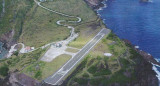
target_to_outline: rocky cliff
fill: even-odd
[[[16,42],[14,39],[15,31],[13,30],[10,31],[4,34],[0,37],[0,41],[4,43],[3,47],[7,49],[9,49],[11,46],[12,45]]]
[[[89,6],[93,9],[95,10],[99,9],[99,8],[104,6],[105,5],[101,2],[104,0],[84,0],[88,5]]]
[[[154,63],[155,64],[160,66],[160,63],[159,63],[149,54],[143,51],[136,48],[132,45],[130,41],[126,40],[124,40],[124,42],[137,52],[140,56],[138,56],[138,60],[135,60],[136,63],[135,68],[135,75],[137,79],[137,81],[131,81],[130,84],[129,82],[127,86],[159,86],[158,77],[157,79],[155,71],[152,69],[152,64],[150,62]]]
[[[134,48],[135,47],[131,46],[132,48],[133,49],[141,55],[139,56],[137,56],[135,60],[134,60],[136,64],[134,66],[135,73],[134,78],[135,76],[136,80],[132,80],[122,85],[120,84],[122,83],[112,83],[108,86],[158,86],[158,80],[156,76],[156,74],[152,69],[152,64],[147,61],[149,61],[155,64],[159,65],[160,64],[156,62],[152,56],[145,52]],[[39,82],[35,80],[34,80],[30,77],[26,76],[25,74],[17,73],[10,73],[7,78],[6,78],[3,80],[1,79],[0,81],[4,81],[3,83],[0,83],[0,85],[5,86],[34,86],[39,85]],[[15,34],[14,30],[12,30],[7,33],[2,35],[1,40],[1,41],[5,43],[6,48],[9,48],[12,43],[14,43],[13,38],[14,34]],[[101,2],[104,0],[85,0],[85,1],[91,8],[95,10],[104,5]],[[130,71],[125,71],[124,74],[125,75],[128,77],[132,77],[130,75]],[[83,64],[80,64],[75,71],[80,69]],[[132,44],[128,41],[125,41],[126,45],[130,45],[129,46]],[[91,86],[89,83],[88,86]],[[43,85],[46,86],[48,85]],[[105,85],[100,85],[103,86]],[[123,68],[123,65],[122,66]],[[74,73],[73,74],[74,76]],[[97,80],[98,82],[98,79]]]
[[[136,80],[131,80],[128,84],[128,82],[124,84],[118,83],[113,83],[108,86],[158,86],[158,77],[157,79],[155,71],[152,68],[152,64],[150,63],[153,63],[160,66],[160,63],[157,62],[153,57],[153,56],[143,51],[136,48],[134,48],[134,47],[131,43],[131,42],[124,40],[124,41],[126,44],[127,45],[133,49],[134,52],[135,50],[134,54],[138,55],[133,57],[136,57],[136,59],[134,58],[133,60],[135,63],[134,69],[135,71],[134,75],[131,76],[134,76]],[[101,7],[104,6],[102,3],[103,0],[84,0],[88,5],[89,6],[94,10],[96,10]],[[128,71],[127,74],[130,74]]]
[[[36,80],[32,79],[34,78],[29,77],[22,73],[11,73],[8,75],[9,76],[4,79],[1,79],[0,81],[0,85],[3,86],[40,86],[40,83]]]

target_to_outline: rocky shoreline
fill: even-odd
[[[102,2],[105,0],[84,0],[87,4],[87,5],[93,9],[95,11],[96,11],[100,8],[104,6],[104,4]]]
[[[139,86],[138,84],[140,84],[140,86],[157,86],[159,85],[159,81],[156,75],[157,75],[155,71],[154,71],[152,67],[153,67],[152,63],[153,64],[160,66],[160,63],[155,60],[153,56],[146,52],[138,49],[139,48],[135,48],[135,47],[131,42],[127,40],[123,40],[125,43],[130,45],[131,47],[132,48],[137,52],[143,57],[143,59],[139,65],[138,63],[136,70],[137,68],[137,73],[139,78],[139,82],[136,84]],[[105,0],[84,0],[88,5],[90,7],[95,11],[96,11],[102,7],[105,6],[102,2]],[[134,86],[134,84],[136,85],[135,83],[131,81],[131,83],[127,83],[129,84],[126,86]],[[139,0],[142,2],[147,2],[150,0]],[[113,86],[115,86],[114,83]]]
[[[16,42],[14,38],[15,31],[13,30],[10,31],[4,34],[0,37],[0,42],[4,43],[3,44],[3,46],[2,46],[5,50],[10,51],[8,50],[12,47],[11,46],[15,44]],[[6,58],[7,56],[7,54],[3,57],[1,58]]]
[[[135,48],[133,44],[128,40],[124,40],[125,43],[131,45],[131,47],[139,53],[145,60],[154,64],[160,66],[160,63],[156,61],[152,55],[144,51],[140,50],[137,48]]]
[[[12,30],[4,34],[0,37],[0,41],[5,44],[3,46],[3,47],[8,50],[8,48],[9,50],[11,46],[17,42],[14,40],[14,36],[15,32],[16,31]]]
[[[94,10],[96,11],[100,8],[104,6],[104,4],[102,2],[105,0],[84,0],[88,5],[90,7]],[[144,59],[150,62],[152,62],[152,63],[160,66],[160,63],[155,60],[153,56],[149,54],[144,51],[137,49],[133,47],[134,49],[144,57],[146,57]],[[124,40],[125,42],[131,45],[133,44],[130,42],[131,41],[126,40]],[[102,6],[102,4],[103,4],[103,5]]]
[[[36,80],[32,79],[34,78],[29,77],[26,75],[22,73],[19,73],[15,71],[15,72],[10,73],[6,78],[2,79],[0,77],[0,85],[3,86],[40,86],[40,82]]]

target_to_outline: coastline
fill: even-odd
[[[159,61],[155,59],[152,55],[142,50],[139,50],[139,48],[135,48],[135,44],[134,46],[129,40],[123,40],[125,43],[130,44],[132,48],[136,50],[139,54],[143,56],[143,57],[148,63],[152,64],[152,70],[156,73],[156,77],[157,77],[159,81],[159,86],[160,84],[160,73],[156,67],[160,67],[160,65]],[[97,12],[101,10],[102,10],[107,7],[107,4],[105,4],[105,1],[108,1],[106,0],[101,1],[99,4],[103,4],[103,7],[102,5],[97,7],[99,8],[96,10],[98,16],[100,17],[101,15]],[[106,23],[104,21],[106,20],[104,19],[102,19],[103,23]],[[144,3],[146,3],[145,1]]]
[[[107,7],[107,5],[104,5],[102,6],[102,5],[98,5],[99,7],[95,7],[98,8],[96,12],[99,10],[102,10],[104,7]],[[138,51],[142,53],[144,52],[145,54],[147,54],[148,56],[151,56],[150,58],[151,58],[151,59],[148,59],[148,61],[151,61],[151,59],[154,59],[155,60],[151,55],[148,55],[148,53],[145,52],[144,51],[142,52],[141,51],[137,49],[137,53]],[[131,44],[134,49],[134,45]],[[98,16],[101,16],[97,13]],[[103,3],[103,2],[100,2]],[[103,20],[102,20],[103,21]],[[146,58],[147,59],[147,58]],[[150,64],[151,64],[151,63]]]
[[[12,45],[16,44],[16,40],[14,38],[15,31],[14,30],[10,30],[12,31],[9,31],[1,35],[0,39],[0,43],[1,41],[3,43],[2,47],[8,52],[10,49]],[[4,54],[2,58],[4,58],[2,59],[7,58],[8,53],[5,54],[5,56]],[[0,59],[1,59],[1,58],[0,57]]]

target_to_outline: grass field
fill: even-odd
[[[61,19],[65,19],[65,18],[56,14],[50,12],[40,7],[37,7],[37,5],[34,5],[30,12],[27,15],[27,17],[24,23],[22,34],[20,38],[19,42],[23,42],[24,44],[28,46],[32,46],[39,47],[46,44],[50,42],[62,40],[66,39],[70,34],[70,29],[69,29],[65,27],[59,26],[56,24],[56,20],[57,21]]]
[[[54,1],[49,1],[42,3],[42,5],[51,9],[55,10],[59,12],[63,12],[62,13],[74,16],[77,16],[82,18],[82,22],[80,23],[89,22],[87,21],[92,21],[96,20],[97,16],[91,8],[87,6],[87,4],[82,0],[52,0]]]
[[[76,28],[76,32],[79,32],[79,37],[70,43],[69,42],[69,46],[79,48],[80,49],[81,48],[95,36],[103,27],[103,24],[102,26],[98,20],[94,22],[91,22],[77,26]]]
[[[105,27],[102,23],[98,18],[95,12],[93,12],[91,8],[87,6],[85,2],[82,0],[54,0],[55,1],[50,1],[42,3],[42,5],[54,10],[70,15],[77,16],[82,18],[82,22],[81,22],[77,24],[70,24],[73,25],[75,28],[77,33],[79,33],[79,37],[69,44],[69,46],[75,47],[77,48],[81,48],[91,39],[97,34],[100,30],[101,29]]]
[[[30,46],[38,47],[50,42],[62,40],[66,39],[70,34],[69,31],[71,31],[67,28],[62,26],[59,26],[55,23],[59,20],[75,20],[74,18],[70,18],[55,14],[56,13],[52,13],[40,7],[38,7],[35,3],[32,8],[27,14],[26,20],[24,22],[22,33],[21,38],[20,36],[19,42],[23,42],[25,45]],[[85,29],[89,31],[90,28],[86,22],[89,22],[97,20],[97,17],[95,13],[88,7],[84,1],[80,0],[53,0],[55,1],[50,1],[42,3],[42,5],[53,10],[64,13],[70,15],[74,16],[78,16],[82,18],[82,22],[81,23],[73,24],[70,23],[70,25],[72,25],[78,29],[80,30],[80,34],[83,35],[81,31],[85,31],[83,30]],[[76,41],[75,43],[70,44],[74,46],[78,45],[81,46],[85,44],[83,42],[79,45]],[[76,39],[81,41],[84,36],[83,36]],[[88,41],[84,39],[83,41],[86,42]],[[89,37],[89,38],[93,37],[93,35]],[[85,23],[87,24],[84,24]]]
[[[32,9],[33,1],[31,0],[12,0],[14,1],[9,0],[5,0],[5,12],[4,16],[0,19],[0,36],[5,33],[8,32],[13,29],[15,30],[15,33],[14,38],[17,39],[18,39],[19,35],[20,36],[23,24],[26,14],[30,9],[31,7]],[[1,10],[3,8],[1,7],[0,7]],[[2,3],[2,0],[1,1],[0,3]]]
[[[15,54],[11,56],[13,57],[1,60],[0,61],[0,68],[4,66],[6,66],[9,70],[5,72],[8,73],[10,71],[10,72],[17,71],[15,70],[20,71],[21,71],[28,66],[29,66],[37,62],[41,56],[45,53],[48,48],[44,49],[39,49],[33,52],[25,54]],[[0,70],[0,71],[4,71],[2,70]]]
[[[58,26],[55,21],[62,20],[75,20],[75,19],[64,17],[50,12],[38,6],[33,2],[30,7],[30,9],[24,12],[19,11],[21,12],[19,13],[25,13],[25,17],[24,17],[19,14],[19,16],[24,21],[20,22],[19,23],[19,19],[15,21],[18,22],[16,25],[21,25],[15,27],[19,27],[22,29],[17,29],[16,32],[21,32],[17,35],[20,36],[20,37],[18,42],[22,42],[27,46],[31,46],[38,47],[50,42],[62,40],[66,39],[70,34],[69,31],[71,31],[67,28],[62,26]],[[105,27],[96,15],[86,4],[83,0],[64,0],[66,1],[59,0],[55,0],[52,2],[47,2],[43,3],[43,5],[49,8],[54,10],[54,9],[63,13],[75,16],[78,16],[82,18],[82,22],[80,23],[75,24],[67,23],[74,26],[75,28],[76,33],[79,33],[79,37],[69,44],[69,46],[75,47],[77,48],[81,48],[91,39],[103,28]],[[29,75],[38,80],[41,80],[45,78],[49,75],[56,71],[60,66],[70,59],[70,56],[66,55],[61,56],[56,58],[53,62],[49,63],[45,63],[38,60],[44,52],[45,54],[45,50],[39,50],[34,52],[26,54],[21,54],[17,56],[16,55],[12,56],[12,58],[5,61],[4,60],[4,65],[7,61],[7,66],[9,67],[9,71],[13,71],[16,69],[28,75]],[[21,1],[18,3],[22,2],[17,7],[24,9],[22,8],[28,5],[26,4],[25,2]],[[6,16],[8,17],[12,17],[14,16],[10,13],[7,14],[11,16]],[[75,50],[70,50],[69,48],[69,51],[76,52]],[[7,22],[10,18],[5,18],[3,19],[8,19]],[[11,25],[7,23],[6,22],[6,27],[7,25]],[[5,29],[3,29],[7,31],[9,30]],[[63,57],[68,57],[66,58]],[[46,70],[51,70],[49,71]]]
[[[88,83],[92,84],[90,85],[95,85],[97,86],[103,83],[104,85],[104,81],[109,82],[115,82],[116,80],[120,82],[125,82],[129,81],[127,80],[128,78],[122,74],[119,73],[123,73],[121,71],[121,61],[124,65],[124,63],[128,64],[130,64],[125,62],[129,60],[122,61],[118,59],[121,58],[123,58],[129,57],[129,55],[123,56],[125,55],[121,55],[126,51],[127,46],[117,37],[111,33],[110,34],[102,39],[90,52],[82,62],[80,65],[81,65],[78,70],[72,77],[68,83],[68,86],[72,86],[71,85],[75,86],[82,85],[86,85]],[[104,53],[111,53],[114,54],[110,57],[104,56]],[[116,74],[120,74],[119,78],[124,78],[123,80],[115,79]],[[110,77],[111,77],[111,80],[107,79]],[[112,42],[115,41],[114,43]],[[130,58],[126,58],[128,59]],[[106,86],[106,83],[105,84]]]
[[[75,53],[79,51],[78,49],[67,48],[65,51],[73,53]]]
[[[24,73],[29,76],[36,79],[41,81],[42,80],[53,74],[55,72],[68,61],[71,57],[72,56],[64,54],[62,55],[61,55],[57,57],[51,62],[41,62],[43,61],[37,62],[27,67],[23,70],[23,74]]]

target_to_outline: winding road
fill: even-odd
[[[64,65],[55,73],[44,80],[45,83],[52,85],[61,85],[59,84],[63,83],[64,78],[68,75],[69,71],[70,73],[71,71],[84,57],[101,39],[111,31],[109,30],[104,28],[91,40],[75,55]],[[56,11],[45,7],[40,4],[42,3],[36,0],[34,0],[37,5],[44,9],[49,11],[60,15],[63,16],[71,18],[75,18],[78,20],[76,21],[72,21],[60,20],[56,22],[57,24],[68,28],[71,29],[71,34],[66,40],[62,40],[67,43],[64,44],[68,44],[71,41],[76,37],[77,37],[76,33],[74,32],[75,28],[71,26],[64,24],[61,23],[64,22],[77,23],[81,22],[81,18],[79,17],[69,15],[62,13]],[[48,46],[53,43],[55,42],[53,42],[48,44],[47,44],[39,48],[42,48],[42,49]],[[22,52],[25,46],[23,43],[18,43],[22,45],[22,49],[20,51]],[[16,44],[12,46],[12,48],[16,46]],[[38,48],[31,51],[31,52],[38,49]]]
[[[64,24],[62,24],[62,22],[77,23],[81,22],[81,18],[79,17],[72,16],[62,13],[58,12],[54,10],[52,10],[41,5],[41,2],[40,2],[36,0],[34,0],[35,3],[42,8],[49,11],[60,15],[63,16],[71,18],[75,18],[78,20],[76,21],[72,21],[60,20],[56,22],[57,24],[68,28],[71,29],[70,33],[71,33],[69,37],[65,40],[62,40],[66,42],[66,44],[67,44],[73,40],[74,38],[78,37],[78,32],[77,34],[74,32],[75,28],[71,26]],[[12,53],[16,51],[15,46],[19,44],[23,45],[22,46],[22,48],[19,53],[27,53],[32,52],[40,48],[42,49],[45,48],[50,45],[56,42],[52,42],[50,43],[49,43],[45,45],[30,51],[25,52],[25,45],[23,43],[19,43],[15,44],[12,46],[11,45],[11,49],[10,49],[8,54],[7,57],[8,58],[12,56],[10,55],[14,54]],[[76,37],[73,37],[74,36]]]
[[[44,80],[45,83],[52,85],[61,85],[59,84],[63,83],[64,78],[68,75],[69,71],[70,73],[71,71],[84,57],[101,39],[111,31],[107,29],[102,29],[98,34],[83,47],[78,53],[74,56],[64,65],[55,73]],[[81,22],[81,18],[79,17],[72,16],[61,13],[54,10],[52,10],[41,5],[41,2],[39,2],[36,0],[34,0],[39,6],[51,12],[64,16],[71,18],[76,18],[79,20],[75,21],[67,21],[70,22],[77,23]],[[67,22],[64,20],[60,20],[56,22],[58,23],[56,24],[64,26],[70,29],[71,29],[71,33],[70,37],[69,37],[65,40],[69,41],[68,44],[70,41],[70,40],[75,33],[74,30],[75,28],[71,26],[63,24],[60,23],[63,22]]]

